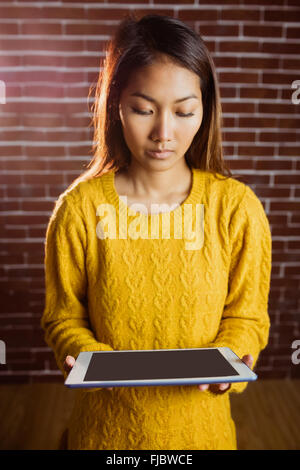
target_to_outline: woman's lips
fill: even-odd
[[[153,157],[159,159],[164,159],[171,155],[174,152],[172,151],[156,152],[151,151],[147,151],[148,154]]]

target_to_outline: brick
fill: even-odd
[[[299,52],[299,44],[297,43],[284,43],[268,42],[266,41],[261,44],[261,48],[260,52],[264,53],[279,54],[298,54]]]
[[[29,175],[25,174],[23,176],[23,180],[25,184],[33,184],[31,185],[38,184],[59,184],[63,183],[65,177],[61,174],[48,174],[44,173],[46,174],[33,174]]]
[[[275,21],[284,22],[295,22],[300,21],[300,10],[298,9],[291,9],[287,10],[280,9],[276,10],[265,10],[264,13],[264,21],[268,21],[277,22]]]
[[[255,192],[259,197],[270,198],[286,198],[290,196],[290,188],[285,188],[279,187],[281,188],[275,187],[271,187],[260,185],[256,185]]]
[[[6,35],[17,35],[18,33],[18,24],[17,24],[12,21],[13,22],[9,22],[5,23],[4,22],[0,23],[0,28],[1,34]],[[0,17],[0,18],[4,18],[2,17]]]
[[[268,37],[277,38],[275,37],[281,38],[283,35],[283,27],[279,25],[277,26],[269,25],[265,24],[261,25],[249,25],[245,24],[244,26],[243,24],[243,35],[245,36],[262,37]]]
[[[41,186],[24,185],[20,186],[11,186],[7,187],[6,192],[6,194],[8,198],[17,198],[19,197],[23,199],[26,198],[38,197],[45,198],[46,196],[46,190],[45,186]]]
[[[281,236],[282,237],[295,237],[299,236],[299,229],[298,227],[294,227],[288,226],[290,227],[273,227],[272,230],[272,236],[275,237]],[[287,202],[286,206],[290,205]],[[274,204],[276,203],[271,203]],[[298,269],[299,271],[299,266]]]
[[[5,19],[13,18],[12,19],[20,18],[20,7],[18,6],[13,6],[7,7],[8,6],[0,8],[0,18]],[[29,7],[27,6],[22,8],[22,12],[21,17],[23,19],[28,18],[30,19],[35,18],[39,18],[40,16],[40,10],[39,8]]]
[[[284,160],[276,160],[272,159],[274,160],[260,160],[256,161],[255,168],[259,170],[292,170],[293,166],[293,162],[292,161]],[[276,191],[278,191],[278,188],[276,188]]]
[[[284,70],[288,69],[292,69],[299,70],[300,66],[300,60],[296,57],[292,57],[290,58],[283,58],[282,61],[282,67]]]
[[[234,25],[210,24],[204,25],[206,24],[201,24],[201,25],[198,30],[199,34],[202,36],[211,36],[215,37],[218,36],[238,36],[239,34],[239,29],[238,24]]]
[[[261,156],[259,155],[268,156],[272,156],[274,153],[274,148],[270,146],[270,147],[254,145],[255,146],[246,145],[248,146],[242,145],[244,146],[240,145],[238,147],[239,155],[252,156]],[[274,163],[274,160],[272,160],[272,163]]]
[[[283,114],[288,114],[292,115],[297,113],[297,107],[291,103],[290,104],[284,103],[259,103],[258,108],[258,112],[264,113]]]
[[[26,171],[35,170],[33,171],[42,170],[47,170],[47,162],[38,160],[32,161],[34,160],[28,161],[30,160],[14,160],[10,160],[0,161],[0,167],[1,171],[6,171],[4,170],[11,171]]]
[[[300,277],[300,271],[299,266],[285,266],[285,275],[288,276],[296,276]],[[296,307],[297,309],[298,305],[295,298],[295,309]]]
[[[297,140],[297,134],[292,132],[288,133],[289,132],[278,132],[278,129],[277,132],[261,132],[259,137],[259,141],[262,142],[284,142],[286,143],[288,141],[292,142],[296,142]],[[272,126],[276,128],[276,124]]]
[[[67,35],[112,35],[112,34],[118,25],[107,25],[99,23],[97,24],[93,24],[90,22],[79,23],[77,22],[75,23],[65,24],[64,30],[64,34]]]
[[[28,145],[29,146],[25,146],[25,151],[28,157],[62,157],[66,155],[66,151],[64,146],[37,146],[31,147]]]
[[[42,115],[36,116],[32,114],[31,114],[29,115],[23,115],[22,118],[22,122],[25,127],[38,127],[38,126],[47,128],[56,127],[62,127],[64,124],[64,119],[62,116],[56,115],[52,116],[50,115],[40,116]]]
[[[20,205],[19,201],[0,201],[0,210],[3,211],[16,211],[20,210]]]
[[[228,162],[231,170],[250,169],[254,169],[254,162],[250,160],[244,160],[240,158],[237,160],[233,160],[227,159]]]
[[[56,6],[49,7],[49,8],[44,6],[41,10],[41,14],[40,14],[42,18],[46,18],[63,19],[63,20],[70,19],[74,19],[76,20],[81,19],[85,17],[85,12],[84,8],[70,8],[59,5],[60,6],[54,5]],[[82,4],[79,5],[82,6]]]
[[[258,21],[260,18],[260,13],[258,9],[256,10],[250,10],[244,9],[235,9],[237,10],[231,9],[221,10],[221,16],[220,20],[239,21]]]
[[[295,157],[299,156],[299,148],[298,146],[292,147],[294,146],[279,146],[278,153],[278,155],[287,156],[295,156]]]
[[[243,40],[235,41],[226,41],[222,40],[219,45],[219,50],[222,52],[236,52],[234,53],[241,52],[256,53],[260,52],[260,46],[259,42]]]
[[[178,19],[179,19],[185,22],[186,21],[216,21],[218,18],[218,14],[217,10],[213,9],[211,10],[207,9],[193,9],[189,10],[187,9],[178,11]],[[200,32],[201,30],[201,24],[200,26]]]
[[[225,102],[227,103],[223,103],[222,107],[223,113],[254,113],[255,111],[255,104],[250,102],[249,103],[241,102]]]
[[[228,141],[239,142],[254,142],[255,140],[255,133],[247,132],[241,132],[237,131],[233,132],[225,131],[223,132],[224,140]]]
[[[27,230],[25,227],[15,228],[4,227],[0,227],[0,237],[5,239],[5,238],[9,239],[13,238],[20,239],[24,239],[27,235]]]
[[[32,34],[39,35],[52,35],[50,34],[57,35],[62,34],[62,24],[58,23],[54,23],[40,22],[39,23],[35,22],[25,22],[20,24],[20,34],[27,35],[25,34],[34,35]]]
[[[289,174],[275,175],[274,181],[275,185],[278,184],[298,184],[300,180],[300,173],[298,174]],[[299,208],[300,210],[300,206],[299,204]]]
[[[39,67],[45,66],[52,67],[63,67],[65,64],[65,58],[63,57],[51,55],[45,55],[41,52],[37,51],[35,54],[29,55],[24,55],[23,59],[23,63],[24,67],[34,66]],[[55,51],[53,51],[53,54],[55,54]]]
[[[272,68],[277,69],[279,68],[279,58],[260,57],[258,54],[256,57],[241,57],[240,60],[240,64],[242,68],[250,68],[261,69],[265,68],[272,69]],[[268,89],[270,90],[266,89],[262,91],[265,91],[267,93],[271,93],[275,91],[270,89]],[[262,90],[261,89],[260,87],[258,91]]]

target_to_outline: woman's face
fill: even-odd
[[[142,67],[131,76],[128,86],[121,94],[119,105],[119,112],[125,141],[131,153],[132,163],[138,163],[148,169],[169,168],[180,161],[186,165],[184,157],[201,125],[203,114],[202,99],[199,76],[187,69],[164,60],[155,62],[152,66]],[[150,155],[146,152],[166,149],[173,150],[170,154],[162,159]]]

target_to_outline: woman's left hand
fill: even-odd
[[[231,386],[231,384],[227,383],[222,383],[218,384],[202,384],[198,385],[199,390],[202,391],[207,390],[210,388],[211,391],[216,392],[224,392],[228,390]],[[251,354],[250,354],[243,356],[242,360],[250,369],[252,366],[253,362],[253,358]]]

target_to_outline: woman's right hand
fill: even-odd
[[[69,373],[73,367],[75,363],[76,362],[74,357],[69,355],[68,355],[65,360],[64,363],[64,368],[67,373]],[[112,390],[112,388],[108,388],[108,390]]]

